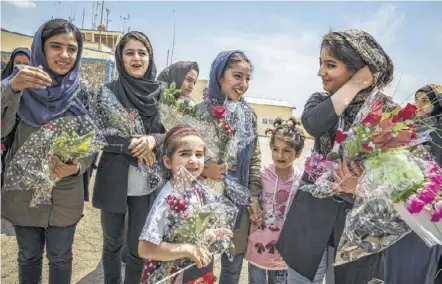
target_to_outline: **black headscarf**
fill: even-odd
[[[16,56],[22,54],[26,55],[30,60],[31,56],[31,51],[27,48],[16,48],[12,53],[9,61],[4,68],[4,70],[2,67],[1,76],[1,80],[2,80],[8,77],[13,73],[14,69],[14,61]]]
[[[179,61],[171,65],[166,68],[158,75],[157,80],[167,83],[168,87],[174,81],[176,85],[176,89],[180,89],[184,81],[187,74],[191,69],[195,69],[198,77],[199,73],[199,68],[197,62],[191,61]]]
[[[425,86],[416,91],[416,95],[420,92],[426,93],[427,96],[431,102],[434,108],[433,109],[431,113],[431,116],[440,116],[442,113],[441,99],[442,93],[442,86],[435,84],[429,84]]]
[[[118,79],[107,84],[106,85],[115,95],[121,104],[127,109],[136,109],[143,120],[146,131],[151,130],[154,118],[158,113],[157,107],[161,97],[162,89],[161,84],[155,80],[156,74],[156,69],[152,46],[147,36],[140,32],[131,31],[123,36],[116,48],[116,64],[119,75]],[[127,37],[134,39],[133,35],[142,36],[149,45],[146,47],[149,52],[149,65],[147,70],[143,77],[139,79],[130,76],[124,66],[122,53],[124,48],[123,43]]]

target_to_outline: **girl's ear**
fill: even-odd
[[[301,156],[302,152],[302,148],[301,150],[297,151],[295,157],[297,159]]]
[[[170,158],[168,156],[164,155],[163,158],[163,162],[166,168],[170,170],[172,169],[172,162]]]

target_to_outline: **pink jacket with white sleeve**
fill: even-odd
[[[275,164],[271,164],[264,168],[261,174],[262,191],[260,199],[263,215],[263,225],[261,229],[251,228],[251,233],[248,239],[248,248],[246,254],[246,259],[252,264],[260,268],[268,270],[282,270],[287,269],[287,265],[282,259],[276,249],[276,244],[286,216],[286,212],[289,208],[294,196],[301,178],[302,172],[295,168],[294,172],[286,181],[282,181],[276,173]]]

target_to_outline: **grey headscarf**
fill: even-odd
[[[363,31],[354,29],[350,29],[343,32],[331,32],[324,36],[324,40],[329,40],[344,41],[360,55],[362,59],[369,67],[373,74],[374,79],[372,85],[368,88],[358,93],[350,104],[346,109],[344,113],[345,124],[344,131],[348,130],[353,122],[357,114],[368,96],[375,87],[388,85],[393,79],[393,71],[394,69],[392,61],[379,44],[371,35]],[[320,140],[320,151],[325,157],[332,149],[337,129],[337,125],[321,135]]]
[[[199,73],[199,67],[197,62],[193,61],[179,61],[171,65],[166,68],[158,75],[157,80],[163,82],[167,83],[168,87],[174,81],[177,89],[180,89],[184,81],[187,74],[191,69],[195,69],[198,77]]]

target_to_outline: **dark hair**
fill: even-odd
[[[121,38],[120,42],[121,50],[122,52],[124,48],[128,41],[132,39],[133,40],[141,41],[148,51],[150,59],[151,58],[153,57],[153,49],[151,44],[148,38],[143,33],[135,31],[132,31],[127,33]]]
[[[295,150],[297,152],[301,151],[304,147],[305,140],[305,136],[302,130],[303,129],[301,129],[297,127],[280,126],[275,129],[270,139],[270,146],[274,145],[276,139],[280,139],[285,143]]]
[[[193,69],[194,70],[198,73],[196,74],[199,74],[199,66],[197,62],[192,62],[190,66],[189,71]]]
[[[292,121],[294,125],[300,125],[300,123],[299,119],[295,118],[297,117],[292,116],[286,121]]]
[[[324,36],[321,45],[321,50],[326,49],[330,52],[331,56],[341,61],[346,65],[348,69],[354,72],[358,71],[360,69],[366,65],[362,58],[359,54],[345,39],[334,33],[330,32]]]
[[[274,120],[273,125],[274,126],[276,125],[274,124],[281,125],[283,121],[283,119],[279,117],[278,117]]]
[[[41,39],[43,44],[50,38],[54,36],[62,34],[73,33],[80,49],[83,41],[82,35],[79,29],[69,21],[62,19],[53,19],[49,21],[48,21],[44,28],[42,32]]]
[[[14,56],[15,57],[13,58],[14,60],[16,56],[20,55],[24,55],[30,59],[30,58],[26,52],[22,51],[18,51]]]
[[[243,62],[245,62],[249,64],[252,72],[253,72],[253,66],[249,58],[242,52],[234,52],[229,58],[223,71],[223,74],[221,75],[224,75],[224,73],[227,69],[231,68],[236,64]]]
[[[272,133],[273,133],[273,130],[269,128],[268,127],[265,131],[266,136],[269,132]]]
[[[180,140],[184,137],[193,135],[196,136],[200,137],[200,135],[198,131],[191,127],[187,125],[177,125],[169,130],[166,134],[165,139],[165,141],[162,147],[162,154],[168,157],[172,157],[175,153],[177,149],[181,146]]]

